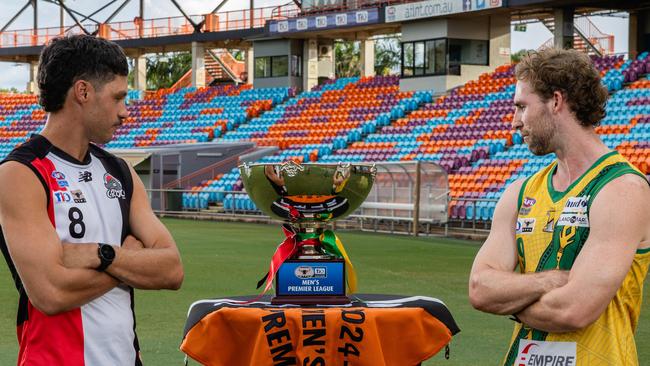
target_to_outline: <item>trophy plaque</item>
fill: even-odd
[[[359,207],[371,190],[376,173],[375,165],[353,164],[300,164],[293,161],[279,164],[245,164],[240,167],[241,176],[247,193],[261,211],[272,218],[283,222],[282,228],[286,238],[278,247],[271,261],[268,274],[258,283],[258,288],[264,285],[264,293],[275,283],[276,296],[272,300],[272,304],[296,304],[300,305],[321,304],[328,305],[345,304],[351,302],[346,295],[346,287],[350,293],[356,292],[356,274],[340,240],[332,231],[326,228],[328,224],[347,216]]]

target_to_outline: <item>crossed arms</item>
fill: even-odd
[[[629,270],[637,248],[648,246],[647,228],[650,217],[646,210],[650,205],[650,190],[646,182],[634,175],[625,175],[611,181],[597,195],[590,209],[590,235],[570,271],[555,270],[542,272],[521,274],[514,271],[517,265],[517,250],[514,233],[517,217],[517,197],[523,181],[517,181],[507,188],[496,207],[491,232],[476,257],[470,274],[469,289],[470,302],[478,310],[501,315],[514,314],[525,324],[539,330],[558,333],[578,330],[586,327],[598,319],[615,295]]]
[[[143,289],[179,289],[184,275],[179,253],[172,236],[152,212],[143,184],[135,172],[131,169],[134,185],[129,220],[132,236],[127,237],[121,247],[115,247],[116,257],[105,273],[94,270],[101,264],[97,252],[97,243],[69,244],[61,242],[47,215],[46,198],[42,185],[34,173],[22,164],[10,161],[0,166],[0,222],[9,252],[31,302],[36,308],[49,315],[60,313],[83,305],[102,295],[121,283]]]

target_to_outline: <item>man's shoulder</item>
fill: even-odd
[[[122,158],[96,145],[92,143],[89,146],[89,150],[91,154],[100,159],[110,162],[116,166],[122,174],[131,176],[130,174],[127,162]]]
[[[97,145],[90,143],[89,145],[89,149],[92,154],[99,158],[112,159],[122,160],[122,159]]]
[[[43,159],[49,152],[52,146],[49,141],[39,135],[35,135],[12,150],[0,163],[1,164],[10,161],[17,161],[25,164],[29,164],[36,159]]]

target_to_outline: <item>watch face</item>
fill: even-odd
[[[107,260],[113,260],[115,256],[115,252],[113,247],[110,245],[102,245],[100,249],[102,257],[106,259]]]

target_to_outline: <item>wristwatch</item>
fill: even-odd
[[[112,245],[103,243],[98,243],[98,256],[100,260],[100,265],[95,269],[101,272],[105,271],[108,266],[112,263],[115,257],[115,251]]]

